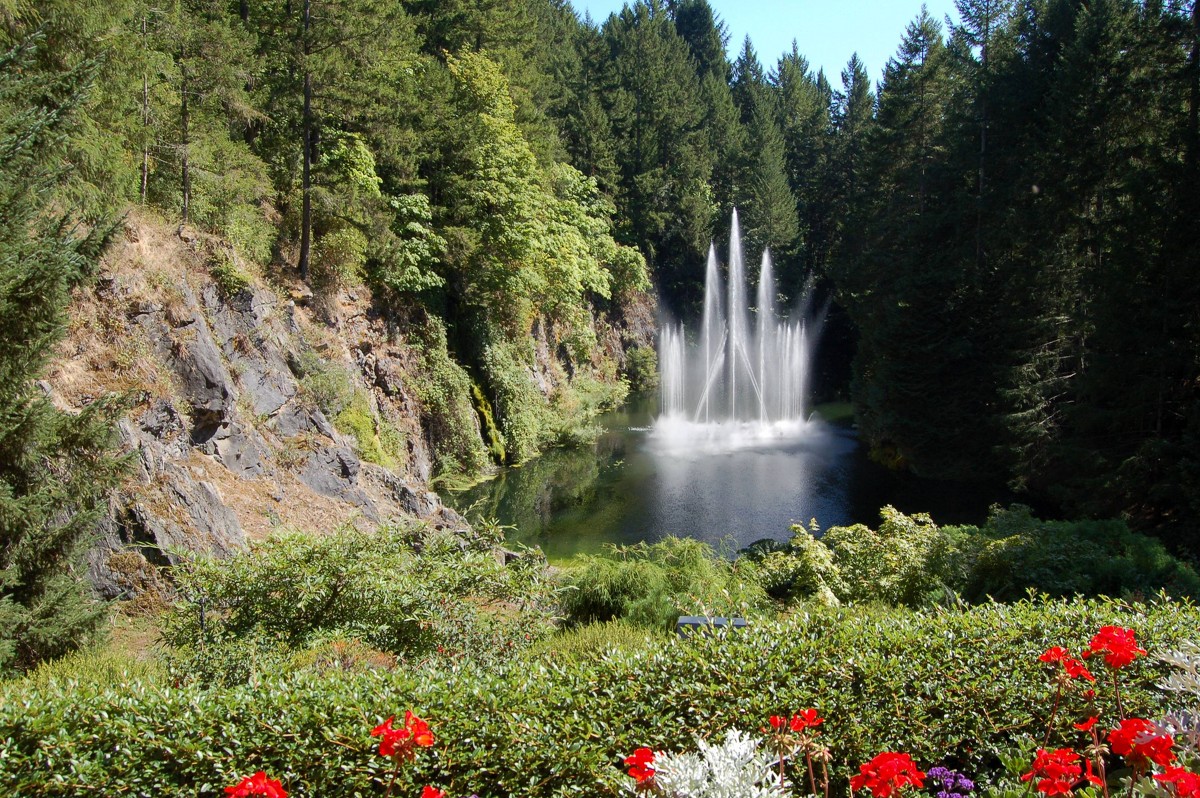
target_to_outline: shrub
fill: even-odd
[[[493,660],[509,657],[548,631],[548,616],[536,607],[545,597],[540,572],[541,562],[531,556],[503,566],[486,545],[472,545],[451,533],[422,527],[388,528],[372,534],[348,528],[323,537],[294,532],[278,533],[244,552],[223,560],[200,560],[175,569],[180,600],[164,620],[163,639],[176,650],[172,658],[178,669],[206,680],[241,682],[279,665],[295,652],[331,638],[354,639],[410,662],[430,657]]]
[[[1053,644],[1079,651],[1101,624],[1135,627],[1139,643],[1155,654],[1176,649],[1200,627],[1200,611],[1187,604],[1160,602],[1135,607],[1111,601],[1026,601],[1010,605],[984,605],[963,612],[810,608],[783,621],[759,623],[737,633],[666,638],[653,649],[571,664],[515,662],[497,667],[465,663],[356,671],[283,671],[264,674],[258,683],[214,690],[193,682],[173,687],[136,678],[119,685],[16,681],[0,687],[0,793],[27,797],[118,794],[215,796],[249,769],[261,769],[282,781],[293,798],[382,794],[391,769],[368,730],[405,706],[418,709],[440,740],[439,747],[406,770],[396,794],[416,795],[423,784],[437,784],[451,795],[477,794],[484,798],[617,795],[627,782],[619,758],[644,745],[658,751],[690,750],[697,735],[709,740],[732,727],[757,728],[771,715],[802,706],[816,707],[826,719],[821,731],[836,763],[863,763],[882,750],[908,751],[920,765],[951,764],[982,778],[999,766],[998,752],[1040,741],[1051,709],[1046,700],[1052,677],[1037,657]],[[1155,718],[1164,699],[1153,687],[1170,668],[1149,656],[1133,663],[1122,674],[1122,698],[1127,714]],[[1107,690],[1096,707],[1104,717],[1116,717]],[[1065,703],[1059,712],[1079,712],[1083,707]],[[1065,742],[1057,733],[1048,745]]]
[[[1052,595],[1150,595],[1164,589],[1174,596],[1200,597],[1200,578],[1192,568],[1169,554],[1160,541],[1131,531],[1122,520],[1044,521],[1035,518],[1027,507],[1016,505],[1007,509],[994,508],[979,534],[978,549],[964,587],[964,596],[976,601],[990,595],[1000,601],[1016,598],[1032,587]],[[960,530],[970,536],[973,529],[968,527]]]
[[[611,547],[607,554],[582,556],[578,565],[567,572],[560,601],[568,623],[588,623],[621,618],[649,628],[671,629],[682,614],[744,615],[763,610],[768,603],[749,563],[731,564],[706,544],[692,539],[669,537],[652,544],[644,543],[623,547]]]
[[[758,562],[764,587],[775,597],[815,596],[827,603],[877,601],[916,607],[961,598],[971,602],[1018,599],[1032,589],[1059,598],[1073,595],[1139,597],[1165,590],[1172,596],[1200,597],[1200,579],[1190,566],[1171,556],[1157,540],[1134,533],[1121,521],[1041,521],[1026,507],[1017,504],[1006,509],[993,507],[985,526],[937,527],[926,514],[908,516],[888,506],[881,510],[882,523],[877,532],[863,525],[830,528],[820,540],[800,526],[793,527],[794,538],[785,549],[771,553],[747,552],[744,556]]]
[[[422,423],[430,441],[439,478],[460,473],[476,474],[487,465],[488,455],[479,431],[479,423],[472,402],[472,382],[465,371],[449,354],[445,324],[436,317],[428,316],[414,327],[413,339],[414,347],[421,359],[419,371],[411,376],[409,382],[422,405]]]
[[[561,664],[583,664],[608,655],[627,655],[650,650],[663,643],[666,633],[661,630],[652,630],[624,619],[586,624],[564,629],[553,635],[546,637],[528,650],[525,656],[534,661],[543,659]]]

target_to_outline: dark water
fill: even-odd
[[[506,469],[495,478],[463,492],[443,495],[447,502],[472,518],[491,517],[513,527],[508,540],[541,547],[552,561],[599,550],[603,545],[653,541],[669,534],[698,538],[730,553],[760,538],[790,539],[790,525],[816,519],[821,528],[861,522],[875,527],[881,506],[890,504],[905,512],[929,512],[939,524],[983,522],[990,504],[1012,500],[1002,492],[898,476],[869,461],[851,428],[818,422],[797,439],[773,445],[718,453],[663,453],[650,443],[649,430],[657,404],[641,402],[602,418],[606,431],[593,447],[553,450],[518,468]]]

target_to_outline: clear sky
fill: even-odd
[[[717,17],[725,22],[730,38],[728,47],[731,59],[736,57],[747,33],[765,69],[770,69],[795,39],[800,53],[808,59],[814,70],[822,67],[835,88],[840,87],[840,73],[853,53],[857,52],[875,82],[881,78],[886,61],[896,53],[905,28],[920,12],[922,0],[708,0]],[[570,0],[581,17],[587,10],[598,25],[625,5],[625,0]],[[929,13],[940,22],[948,14],[957,19],[953,0],[925,0]]]

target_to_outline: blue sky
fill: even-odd
[[[886,61],[895,54],[906,26],[918,15],[922,4],[921,0],[708,0],[719,18],[725,22],[730,36],[729,47],[731,58],[736,57],[748,33],[763,65],[769,69],[783,52],[790,50],[793,37],[800,51],[816,69],[822,66],[834,87],[840,87],[840,73],[853,53],[857,52],[875,82],[881,78]],[[587,10],[598,24],[625,5],[624,0],[570,0],[580,16]],[[948,14],[957,19],[953,0],[925,0],[929,13],[940,22]]]

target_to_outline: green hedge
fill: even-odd
[[[398,795],[414,795],[424,783],[440,785],[451,795],[514,796],[617,795],[623,777],[619,758],[641,745],[678,750],[692,745],[693,734],[710,735],[733,726],[755,732],[768,716],[814,705],[828,721],[822,728],[833,750],[835,782],[879,750],[908,750],[923,768],[947,762],[980,776],[995,764],[994,751],[1041,735],[1049,706],[1049,670],[1036,657],[1052,644],[1079,650],[1101,624],[1132,626],[1150,653],[1169,651],[1197,633],[1200,612],[1187,604],[1167,603],[1130,607],[1109,601],[1045,602],[1038,600],[929,614],[890,610],[818,608],[725,637],[672,638],[649,650],[565,666],[518,664],[490,672],[471,667],[360,673],[291,672],[225,691],[133,679],[128,685],[94,684],[42,677],[7,684],[0,695],[0,795],[75,795],[215,796],[236,778],[261,768],[281,780],[293,797],[383,795],[388,764],[377,756],[369,731],[381,718],[411,708],[430,721],[439,743],[403,775]],[[1147,657],[1122,676],[1123,699],[1129,713],[1154,716],[1161,698],[1152,687],[1167,667]],[[1082,717],[1083,707],[1067,705],[1060,716],[1062,729]],[[1115,717],[1101,677],[1101,712],[1106,721]]]

